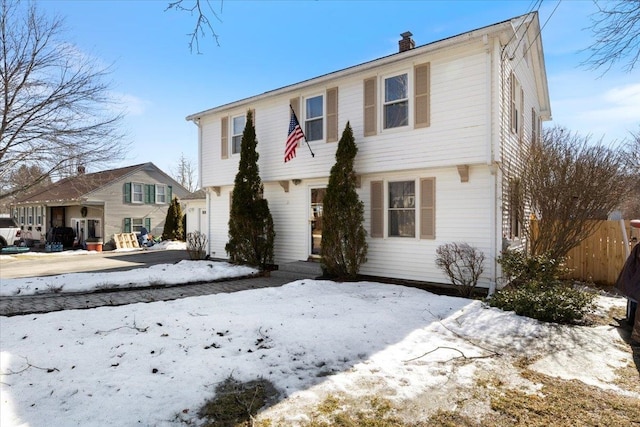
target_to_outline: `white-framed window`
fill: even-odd
[[[510,124],[511,132],[522,137],[522,130],[524,123],[524,91],[514,72],[511,72],[509,84],[510,86]]]
[[[28,223],[29,225],[33,225],[34,215],[34,207],[29,207],[28,209],[27,207],[28,213]]]
[[[143,203],[144,201],[144,185],[140,183],[131,183],[131,194],[132,192],[131,199],[132,203]]]
[[[241,151],[241,145],[243,132],[246,124],[246,116],[242,115],[240,116],[232,117],[232,127],[231,131],[232,135],[231,142],[231,154],[239,154]]]
[[[535,143],[539,142],[541,137],[541,125],[540,118],[535,109],[536,108],[532,108],[531,113],[531,128],[532,142]]]
[[[402,74],[396,75],[384,79],[384,92],[383,115],[383,128],[387,129],[405,126],[409,125],[409,80],[407,72]]]
[[[416,229],[415,180],[408,181],[388,182],[388,235],[391,237],[415,237]]]
[[[305,98],[305,135],[308,141],[323,140],[324,116],[324,99],[323,95]]]
[[[158,204],[166,204],[167,202],[167,197],[166,186],[162,185],[156,185],[155,188],[155,203]]]
[[[25,209],[27,209],[23,207],[21,208],[20,209],[20,217],[19,224],[21,225],[25,224]]]
[[[141,229],[144,225],[144,219],[142,218],[131,218],[131,232],[138,233],[140,233]]]
[[[43,208],[44,207],[40,206],[36,208],[36,225],[42,225],[42,218]]]
[[[520,179],[515,178],[509,180],[509,192],[508,196],[509,200],[509,214],[510,238],[512,239],[522,237],[524,210],[521,191],[521,183]]]

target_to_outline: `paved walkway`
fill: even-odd
[[[0,316],[7,316],[49,312],[73,309],[85,309],[103,306],[114,306],[137,303],[172,300],[189,297],[233,292],[270,287],[278,287],[295,280],[292,276],[275,273],[268,277],[257,277],[201,284],[181,285],[168,287],[126,290],[117,290],[106,292],[84,293],[66,293],[22,296],[0,297]]]

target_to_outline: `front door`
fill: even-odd
[[[310,195],[310,218],[311,246],[310,257],[320,257],[321,253],[323,222],[323,200],[326,192],[326,188],[312,188]]]

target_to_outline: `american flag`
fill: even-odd
[[[298,145],[298,141],[304,137],[302,130],[295,114],[295,113],[291,107],[291,114],[288,135],[286,143],[285,154],[284,159],[285,163],[292,159],[296,156],[296,150]]]

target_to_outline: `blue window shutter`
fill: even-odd
[[[125,203],[131,203],[131,182],[128,182],[124,184],[124,195]]]
[[[151,230],[151,218],[148,218],[148,217],[144,219],[145,227],[148,231],[150,234]]]
[[[170,203],[172,200],[172,186],[167,186],[167,203]]]
[[[124,232],[126,233],[130,233],[131,231],[131,218],[124,218]]]

